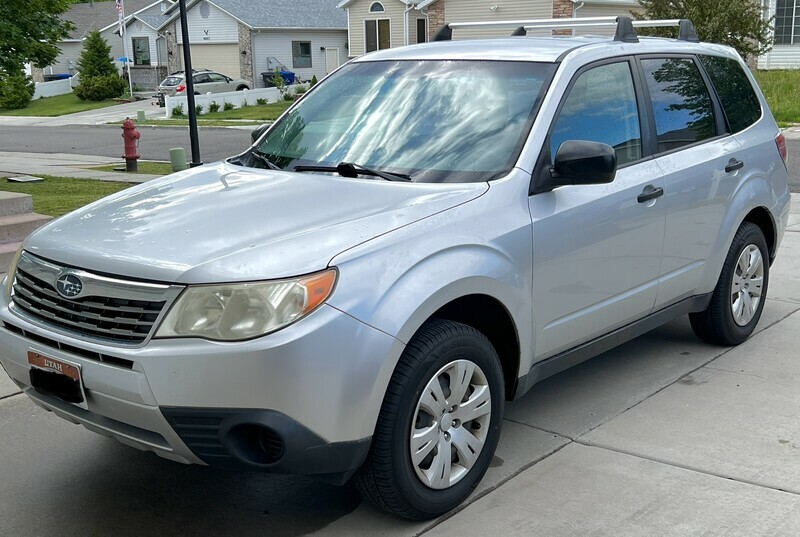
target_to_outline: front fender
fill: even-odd
[[[338,268],[340,275],[336,291],[327,303],[365,323],[396,338],[400,344],[392,357],[375,357],[383,361],[370,403],[371,408],[379,408],[392,374],[405,346],[424,323],[440,308],[460,297],[479,294],[492,297],[503,305],[515,323],[521,348],[520,369],[527,372],[530,362],[533,325],[531,314],[531,244],[530,217],[521,195],[518,200],[501,191],[496,196],[487,195],[382,236],[336,256],[330,263]]]

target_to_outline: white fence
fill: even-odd
[[[79,81],[78,74],[68,79],[64,79],[47,82],[37,82],[35,85],[35,92],[33,98],[35,100],[45,97],[50,97],[72,93],[74,87],[78,85]]]
[[[195,102],[197,106],[202,105],[204,114],[209,112],[209,105],[213,102],[219,103],[219,110],[222,111],[225,103],[231,103],[237,108],[244,106],[257,104],[257,99],[265,99],[270,102],[275,102],[281,99],[280,93],[277,88],[260,88],[258,89],[220,93],[195,95]],[[166,119],[171,118],[175,107],[182,107],[184,114],[188,114],[187,96],[183,96],[173,97],[165,96]],[[289,86],[287,89],[294,91],[294,86]]]

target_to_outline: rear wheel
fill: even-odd
[[[381,508],[405,518],[419,520],[434,518],[456,507],[468,497],[488,469],[500,436],[504,399],[503,373],[496,352],[486,337],[472,327],[451,321],[433,320],[425,325],[411,341],[401,358],[390,383],[378,420],[368,460],[356,476],[356,482],[363,494]]]
[[[769,277],[769,256],[765,238],[760,228],[751,222],[744,222],[737,231],[727,256],[717,285],[708,308],[703,312],[691,314],[690,319],[692,327],[697,336],[708,342],[721,345],[736,345],[746,340],[753,332],[760,318],[765,302]]]
[[[236,88],[236,91],[241,91],[250,89],[247,87],[249,86],[244,85],[240,85],[240,86]]]

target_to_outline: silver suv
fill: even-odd
[[[441,31],[434,43],[381,51],[352,61],[311,90],[242,155],[125,190],[53,222],[27,239],[0,294],[0,363],[33,402],[91,430],[183,463],[313,475],[337,484],[354,477],[364,494],[383,508],[410,519],[432,518],[458,506],[486,472],[499,440],[505,401],[519,398],[541,380],[686,313],[697,335],[712,344],[736,345],[750,336],[763,310],[771,266],[787,224],[789,209],[785,142],[753,78],[734,49],[698,42],[690,22],[681,21],[680,39],[637,39],[631,20],[620,18],[616,37],[547,38],[516,36],[493,40],[447,41],[454,24]]]

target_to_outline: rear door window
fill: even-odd
[[[693,59],[689,58],[648,58],[641,61],[654,115],[659,153],[672,150],[717,136],[711,98],[703,77]]]
[[[758,121],[762,114],[761,105],[750,81],[737,60],[714,56],[700,55],[700,60],[715,88],[721,102],[731,133],[738,133]]]

